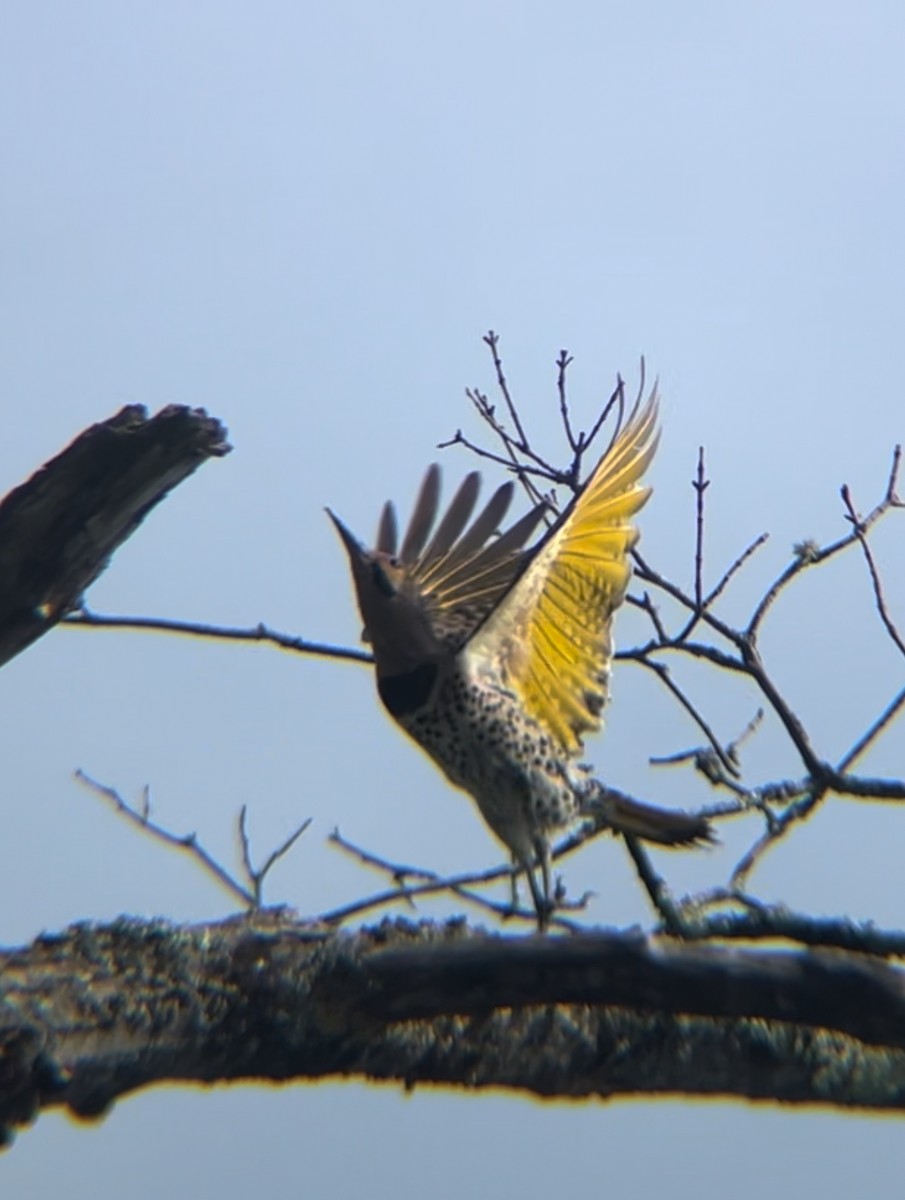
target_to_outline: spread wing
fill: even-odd
[[[637,405],[584,487],[540,543],[532,559],[468,643],[468,656],[502,673],[502,682],[516,694],[525,708],[568,754],[580,753],[583,733],[600,728],[612,650],[610,630],[612,615],[624,598],[630,575],[629,552],[639,536],[631,520],[651,494],[640,482],[656,450],[658,401],[655,387],[646,404]]]
[[[425,475],[414,509],[397,556],[398,535],[395,509],[389,501],[384,507],[379,524],[376,550],[400,559],[410,585],[424,598],[437,636],[457,649],[492,610],[511,585],[523,562],[523,547],[539,523],[548,505],[539,504],[502,534],[496,535],[512,501],[514,485],[511,481],[498,488],[476,518],[471,521],[478,500],[481,478],[477,471],[466,476],[442,518],[437,522],[440,499],[440,468],[433,463]]]

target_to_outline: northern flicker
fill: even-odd
[[[651,494],[640,482],[657,448],[657,390],[636,406],[579,493],[531,549],[523,549],[547,508],[540,503],[503,533],[497,533],[512,500],[513,482],[501,486],[470,526],[481,483],[477,471],[467,475],[439,523],[440,471],[435,464],[428,470],[400,549],[394,505],[385,504],[374,549],[366,549],[328,508],[349,557],[366,639],[373,647],[378,693],[389,714],[431,756],[453,784],[471,794],[489,826],[526,872],[541,928],[551,912],[550,840],[584,814],[594,814],[615,830],[669,846],[693,844],[711,838],[706,819],[613,797],[580,761],[585,734],[599,729],[609,688],[612,616],[624,599],[630,576],[629,553],[639,537],[632,520]]]

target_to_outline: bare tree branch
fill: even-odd
[[[875,739],[886,729],[905,707],[905,688],[903,688],[853,746],[839,763],[838,771],[847,771],[867,750]]]
[[[132,405],[81,433],[69,446],[0,502],[0,666],[52,628],[69,610],[80,605],[82,594],[106,567],[112,554],[164,497],[209,458],[223,456],[230,450],[222,424],[199,409],[171,406],[149,419],[144,408]]]
[[[168,847],[184,851],[191,856],[204,872],[229,893],[246,910],[261,908],[263,887],[266,876],[278,860],[286,854],[311,824],[310,818],[301,823],[282,843],[269,854],[260,868],[253,867],[248,834],[246,805],[241,808],[237,826],[246,881],[241,881],[210,854],[200,842],[196,833],[176,834],[151,818],[150,788],[146,786],[142,792],[142,803],[140,808],[130,805],[116,789],[99,783],[81,770],[77,770],[74,777],[95,794],[109,803],[117,813],[150,837]]]
[[[692,483],[695,493],[696,504],[694,594],[696,611],[699,612],[703,606],[704,597],[703,584],[703,551],[704,529],[704,495],[706,490],[710,485],[710,481],[705,478],[704,459],[704,447],[700,446],[699,451],[696,475]]]
[[[821,564],[846,549],[859,539],[859,533],[856,529],[850,534],[824,547],[808,540],[796,546],[796,557],[767,590],[758,604],[748,623],[747,630],[749,637],[756,635],[769,609],[782,591],[793,578],[809,566]],[[884,496],[867,517],[859,522],[861,534],[866,534],[891,508],[902,507],[902,502],[897,495],[898,476],[901,464],[901,446],[896,446]]]
[[[856,512],[848,485],[843,485],[841,493],[846,510],[846,514],[852,525],[862,549],[871,579],[877,609],[884,627],[901,654],[905,655],[905,643],[888,612],[881,580],[868,540],[867,531]],[[892,506],[901,507],[902,503],[895,495],[892,483],[886,497]],[[901,448],[896,446],[896,461],[900,456]]]
[[[373,663],[373,656],[366,651],[318,642],[276,631],[261,623],[252,627],[227,627],[169,619],[97,614],[82,604],[62,620],[66,626],[88,628],[116,628],[140,631],[169,633],[209,639],[263,643],[301,654],[364,663]]]
[[[494,900],[478,889],[505,880],[509,881],[511,894],[524,870],[511,865],[494,867],[484,871],[446,876],[422,867],[394,862],[354,844],[334,829],[329,840],[333,845],[362,864],[389,876],[394,887],[320,914],[316,921],[328,925],[338,925],[349,920],[400,903],[414,910],[418,898],[441,895],[452,895],[504,921],[519,920],[536,929],[536,911],[533,906],[524,909],[514,902],[504,903]],[[552,851],[553,862],[571,853],[590,839],[605,831],[589,822],[587,828],[565,839]],[[557,911],[551,917],[551,924],[556,928],[576,932],[582,927],[562,915],[564,910],[578,911],[585,907],[589,898],[585,896],[573,901],[559,899]]]
[[[703,607],[710,607],[716,599],[720,596],[736,573],[744,566],[753,555],[769,538],[769,533],[762,533],[749,544],[727,569],[719,581],[707,595],[703,602]]]
[[[631,602],[649,619],[648,641],[618,653],[654,674],[700,733],[705,744],[650,760],[691,765],[699,782],[726,794],[704,810],[718,820],[754,813],[758,830],[725,884],[678,898],[635,838],[624,840],[663,930],[684,943],[589,930],[571,916],[589,897],[567,902],[560,883],[555,937],[510,939],[480,935],[458,920],[447,925],[391,923],[353,934],[337,928],[353,918],[443,893],[506,922],[535,916],[486,892],[514,878],[510,866],[450,876],[380,857],[334,834],[333,844],[389,881],[380,891],[304,923],[261,908],[263,880],[309,825],[305,822],[255,867],[243,808],[238,822],[242,867],[234,874],[212,858],[193,834],[177,835],[152,819],[147,788],[139,805],[128,805],[116,791],[79,776],[145,834],[184,851],[250,913],[246,918],[194,929],[126,920],[107,927],[80,926],[20,950],[0,952],[0,1120],[13,1127],[43,1105],[63,1104],[81,1115],[100,1112],[120,1094],[163,1080],[318,1077],[340,1072],[374,1078],[516,1087],[538,1095],[727,1094],[902,1110],[905,1085],[905,973],[883,961],[905,957],[905,934],[839,918],[818,918],[763,902],[746,889],[748,876],[769,850],[816,815],[826,795],[905,802],[905,781],[854,773],[852,767],[905,710],[905,687],[899,690],[843,756],[827,755],[784,694],[757,641],[764,620],[801,572],[859,544],[870,578],[876,607],[892,645],[905,654],[868,533],[879,519],[902,504],[896,491],[902,453],[896,448],[884,495],[863,520],[843,488],[849,532],[832,544],[800,543],[790,564],[765,589],[743,626],[727,620],[717,603],[767,537],[756,537],[707,591],[704,567],[707,481],[702,447],[695,477],[694,572],[690,592],[635,554],[636,576],[648,588]],[[57,620],[83,628],[118,627],[268,644],[297,653],[368,663],[371,655],[257,627],[242,629],[142,617],[99,616],[81,606],[80,591],[103,567],[103,554],[78,573],[66,557],[30,564],[24,533],[44,477],[40,474],[0,505],[0,536],[7,520],[20,540],[0,538],[0,564],[13,563],[13,579],[44,581],[26,597],[45,628]],[[467,394],[502,454],[457,436],[453,440],[515,473],[533,497],[545,486],[580,488],[583,458],[610,411],[626,409],[622,378],[588,436],[575,430],[565,389],[571,355],[561,350],[556,384],[568,462],[557,468],[530,446],[493,332],[486,337],[507,422],[477,388]],[[690,699],[679,670],[688,659],[756,687],[804,768],[786,778],[754,782],[743,771],[742,747],[759,726],[759,716],[730,741],[721,729],[722,719]],[[106,556],[160,497],[192,468],[177,455],[169,473],[145,468],[157,452],[152,437],[147,461],[139,453],[119,526],[90,488],[82,514],[94,505],[112,521]],[[47,471],[102,429],[99,447],[154,424],[128,411],[81,436]],[[554,849],[557,861],[607,830],[590,818]],[[211,422],[195,463],[226,449],[219,426]],[[779,953],[727,946],[769,939],[812,948]],[[0,586],[0,651],[11,589]],[[47,545],[73,546],[50,522]]]
[[[560,416],[567,441],[574,455],[580,454],[583,446],[583,433],[576,439],[572,426],[567,395],[566,379],[568,368],[573,360],[566,350],[561,350],[556,362],[557,370],[557,389],[559,397]]]
[[[512,401],[503,369],[502,361],[498,352],[498,336],[491,330],[483,339],[490,348],[496,371],[497,383],[506,403],[511,418],[515,427],[520,447],[523,451],[527,448],[528,444],[518,411]]]
[[[902,1109],[905,1092],[905,983],[902,972],[881,963],[833,952],[778,953],[685,946],[629,934],[589,933],[580,938],[503,938],[471,933],[459,922],[429,928],[396,921],[349,937],[263,910],[251,918],[191,928],[124,920],[105,926],[80,925],[0,955],[0,1123],[8,1133],[44,1108],[63,1106],[81,1117],[102,1115],[120,1096],[160,1082],[345,1077],[454,1084],[467,1080],[470,1088],[508,1086],[534,1095],[584,1097],[670,1093],[767,1097],[787,1102]]]

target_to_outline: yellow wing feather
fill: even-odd
[[[630,576],[629,552],[639,536],[631,520],[645,503],[651,491],[640,482],[656,450],[658,401],[655,387],[647,403],[636,407],[584,487],[542,541],[530,563],[468,642],[466,654],[480,665],[482,658],[518,697],[526,709],[568,754],[580,753],[583,734],[600,727],[612,647],[610,633],[612,615],[624,598]]]

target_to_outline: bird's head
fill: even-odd
[[[396,554],[382,549],[370,550],[363,546],[339,518],[328,508],[327,512],[339,535],[348,556],[359,607],[364,626],[362,639],[372,645],[379,674],[393,675],[413,669],[441,650],[430,621],[427,602],[410,571]]]

